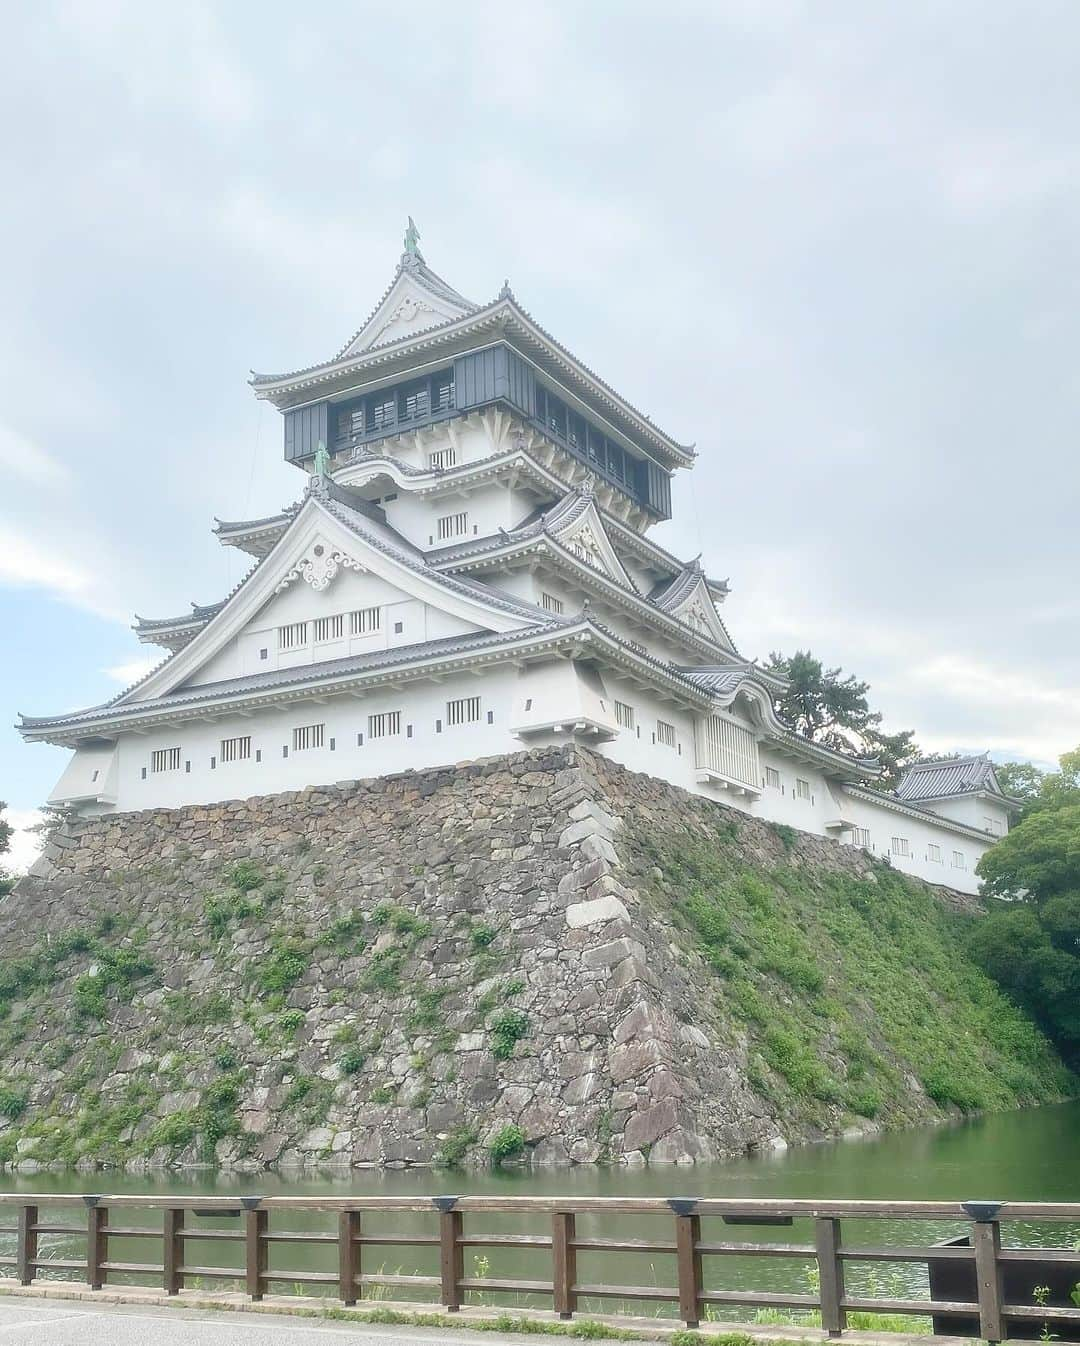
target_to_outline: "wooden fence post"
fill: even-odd
[[[38,1239],[36,1228],[38,1220],[38,1207],[34,1205],[21,1205],[18,1211],[17,1234],[17,1260],[16,1273],[19,1284],[25,1286],[30,1285],[34,1279]]]
[[[100,1290],[105,1281],[106,1275],[103,1265],[108,1256],[106,1225],[107,1208],[100,1205],[97,1197],[84,1198],[87,1204],[87,1283],[92,1290]]]
[[[177,1295],[182,1288],[183,1280],[182,1270],[183,1262],[183,1231],[185,1216],[184,1208],[166,1207],[163,1214],[163,1289],[167,1295]]]
[[[815,1244],[819,1276],[819,1296],[823,1329],[832,1337],[838,1337],[847,1325],[846,1311],[843,1307],[844,1293],[844,1277],[843,1264],[838,1255],[841,1243],[840,1220],[831,1218],[816,1218],[815,1223]]]
[[[702,1287],[702,1258],[697,1246],[700,1241],[700,1217],[693,1212],[697,1202],[691,1199],[671,1198],[668,1203],[675,1213],[676,1252],[679,1298],[679,1314],[688,1328],[696,1328],[699,1322]]]
[[[455,1210],[456,1197],[437,1197],[432,1199],[439,1213],[441,1303],[448,1312],[455,1312],[460,1308],[462,1297],[460,1283],[464,1273],[464,1255],[461,1241],[463,1222],[461,1213]]]
[[[577,1251],[573,1244],[576,1234],[576,1220],[573,1212],[553,1212],[552,1244],[553,1256],[553,1308],[561,1319],[571,1319],[577,1306],[577,1294],[575,1288],[577,1277]]]
[[[996,1217],[1001,1203],[979,1202],[967,1202],[962,1204],[966,1212],[973,1217],[971,1238],[974,1251],[981,1337],[987,1342],[999,1342],[1006,1336],[1003,1309],[1002,1267],[998,1257],[1000,1250],[1000,1225]]]
[[[257,1301],[263,1298],[266,1271],[268,1266],[268,1245],[266,1238],[268,1223],[268,1212],[251,1204],[245,1209],[246,1289],[250,1299]]]
[[[351,1210],[339,1211],[338,1243],[339,1249],[339,1297],[345,1305],[355,1305],[359,1292],[357,1282],[360,1271],[360,1249],[356,1241],[361,1233],[360,1212]]]

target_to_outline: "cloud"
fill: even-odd
[[[28,538],[0,522],[0,587],[42,589],[50,596],[110,620],[125,621],[124,615],[101,599],[101,578],[98,572],[80,560],[67,554],[54,542]]]
[[[67,482],[70,478],[69,469],[43,449],[11,428],[0,424],[0,476],[11,476],[20,478],[33,485],[54,486]]]
[[[107,667],[103,671],[108,677],[126,686],[130,685],[140,680],[161,663],[163,659],[149,655],[119,664]]]
[[[43,816],[40,811],[7,808],[2,816],[13,827],[10,848],[7,854],[0,858],[0,869],[22,875],[35,860],[42,847],[42,836],[33,830],[42,822]]]

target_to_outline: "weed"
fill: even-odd
[[[507,1158],[514,1157],[523,1151],[525,1144],[524,1134],[521,1128],[515,1124],[510,1124],[502,1128],[491,1140],[488,1144],[488,1150],[494,1162],[499,1162]]]
[[[492,1023],[490,1027],[493,1054],[499,1059],[507,1059],[512,1055],[516,1043],[528,1034],[529,1022],[527,1015],[521,1010],[504,1010]]]

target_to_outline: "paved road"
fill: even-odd
[[[327,1321],[314,1322],[285,1315],[254,1314],[116,1305],[96,1305],[78,1301],[0,1300],[0,1346],[353,1346],[478,1346],[521,1346],[521,1338],[512,1343],[497,1333],[451,1335],[439,1329],[383,1327]]]

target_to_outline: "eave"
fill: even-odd
[[[946,830],[986,843],[992,844],[998,839],[992,834],[924,808],[899,800],[895,796],[860,787],[854,784],[844,784],[842,788],[855,797],[916,819],[922,822],[941,826]]]
[[[258,398],[271,401],[282,410],[348,388],[350,378],[366,373],[379,375],[399,367],[403,373],[416,366],[417,357],[441,351],[449,358],[482,343],[503,338],[549,377],[617,419],[614,427],[639,438],[672,466],[691,466],[695,457],[693,447],[681,444],[655,426],[650,419],[624,399],[536,323],[512,298],[500,298],[487,307],[386,346],[279,375],[253,374],[249,383]]]

